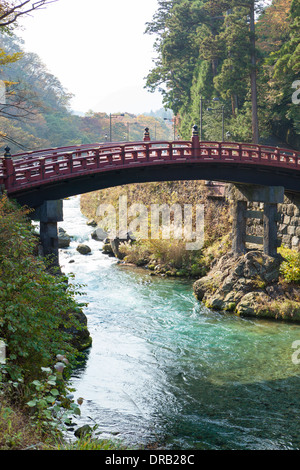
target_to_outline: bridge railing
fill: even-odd
[[[201,162],[216,162],[237,163],[261,166],[270,166],[300,170],[300,153],[291,150],[250,144],[243,144],[231,142],[200,142],[196,132],[190,141],[147,141],[123,143],[111,143],[93,144],[41,150],[28,153],[18,154],[12,157],[7,153],[4,159],[0,159],[0,184],[5,186],[8,192],[14,193],[35,186],[60,179],[65,179],[85,173],[104,172],[120,167],[129,168],[134,166],[147,165],[172,164],[186,161]]]
[[[137,142],[126,144],[113,144],[100,146],[96,149],[86,148],[77,148],[68,152],[62,151],[46,152],[42,155],[31,154],[29,158],[23,159],[19,157],[13,161],[13,173],[10,177],[10,187],[15,191],[34,184],[50,181],[58,178],[72,176],[82,173],[87,173],[102,170],[110,170],[114,167],[122,166],[125,167],[134,164],[146,163],[147,164],[184,159],[191,157],[192,151],[191,142],[180,142],[176,141],[176,143],[162,142],[147,143],[141,142]],[[4,174],[2,170],[2,178]]]

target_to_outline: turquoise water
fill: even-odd
[[[86,292],[85,300],[89,302],[86,312],[93,343],[84,363],[74,374],[72,380],[76,397],[83,396],[82,415],[77,424],[99,425],[97,431],[101,437],[118,438],[130,446],[153,444],[169,449],[300,449],[300,441],[298,420],[300,408],[299,386],[300,382],[300,364],[294,364],[292,358],[294,341],[300,340],[300,326],[240,318],[210,311],[197,302],[192,293],[192,282],[152,277],[143,270],[123,267],[100,252],[101,244],[90,239],[91,228],[86,226],[86,220],[79,213],[77,197],[65,202],[63,228],[76,238],[69,249],[60,251],[61,263],[65,272],[75,274],[75,282],[87,284],[82,290]],[[75,251],[78,241],[85,241],[92,247],[92,255],[85,257]]]

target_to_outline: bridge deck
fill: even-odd
[[[96,173],[104,173],[111,171],[143,166],[148,167],[163,165],[222,163],[228,165],[233,164],[272,168],[293,170],[300,174],[300,154],[292,150],[249,144],[210,142],[202,142],[194,139],[190,141],[157,141],[141,142],[93,144],[59,148],[47,149],[14,155],[12,158],[5,158],[0,160],[0,185],[4,186],[7,191],[8,195],[16,196],[21,192],[68,179]]]

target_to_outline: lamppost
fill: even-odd
[[[220,111],[221,109],[222,115],[222,142],[226,141],[225,140],[225,124],[224,105],[223,105],[219,108],[207,108],[207,111]]]
[[[211,99],[205,99],[201,97],[200,98],[200,133],[199,137],[200,141],[202,141],[203,135],[203,104],[205,103],[209,103],[213,101],[214,102],[219,102],[219,98],[217,97],[215,97]]]
[[[110,113],[110,142],[112,142],[112,119],[114,118],[118,118],[116,117],[123,116],[124,118],[125,114],[114,115]]]
[[[130,125],[133,124],[138,124],[138,122],[127,122],[127,140],[129,143],[130,135]]]
[[[167,118],[164,118],[165,121],[168,121],[173,122],[174,126],[174,142],[176,139],[176,122],[175,117],[171,119]]]

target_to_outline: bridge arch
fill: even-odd
[[[50,201],[58,201],[68,197],[110,187],[134,183],[192,180],[208,180],[245,185],[256,185],[262,187],[278,187],[292,193],[300,193],[300,153],[292,150],[259,145],[228,142],[199,142],[198,127],[194,126],[191,141],[150,141],[149,129],[145,130],[144,140],[140,142],[93,144],[43,150],[11,156],[8,147],[0,164],[0,186],[4,187],[9,197],[16,199],[20,204],[25,205],[40,211],[40,220],[44,230],[45,238],[50,250],[58,251],[55,239],[55,225],[62,217],[62,212],[46,204]],[[276,226],[274,218],[273,229],[272,242],[274,246]],[[268,205],[277,203],[265,200]],[[270,216],[266,215],[266,222]]]
[[[265,146],[227,142],[200,142],[197,127],[194,125],[192,139],[188,141],[151,141],[147,128],[143,142],[138,142],[85,145],[44,150],[11,156],[8,148],[0,164],[0,185],[4,186],[9,196],[14,198],[20,203],[34,208],[40,206],[45,200],[55,200],[110,187],[133,183],[190,180],[204,180],[270,186],[283,186],[285,190],[296,193],[300,192],[300,154],[296,151]]]

